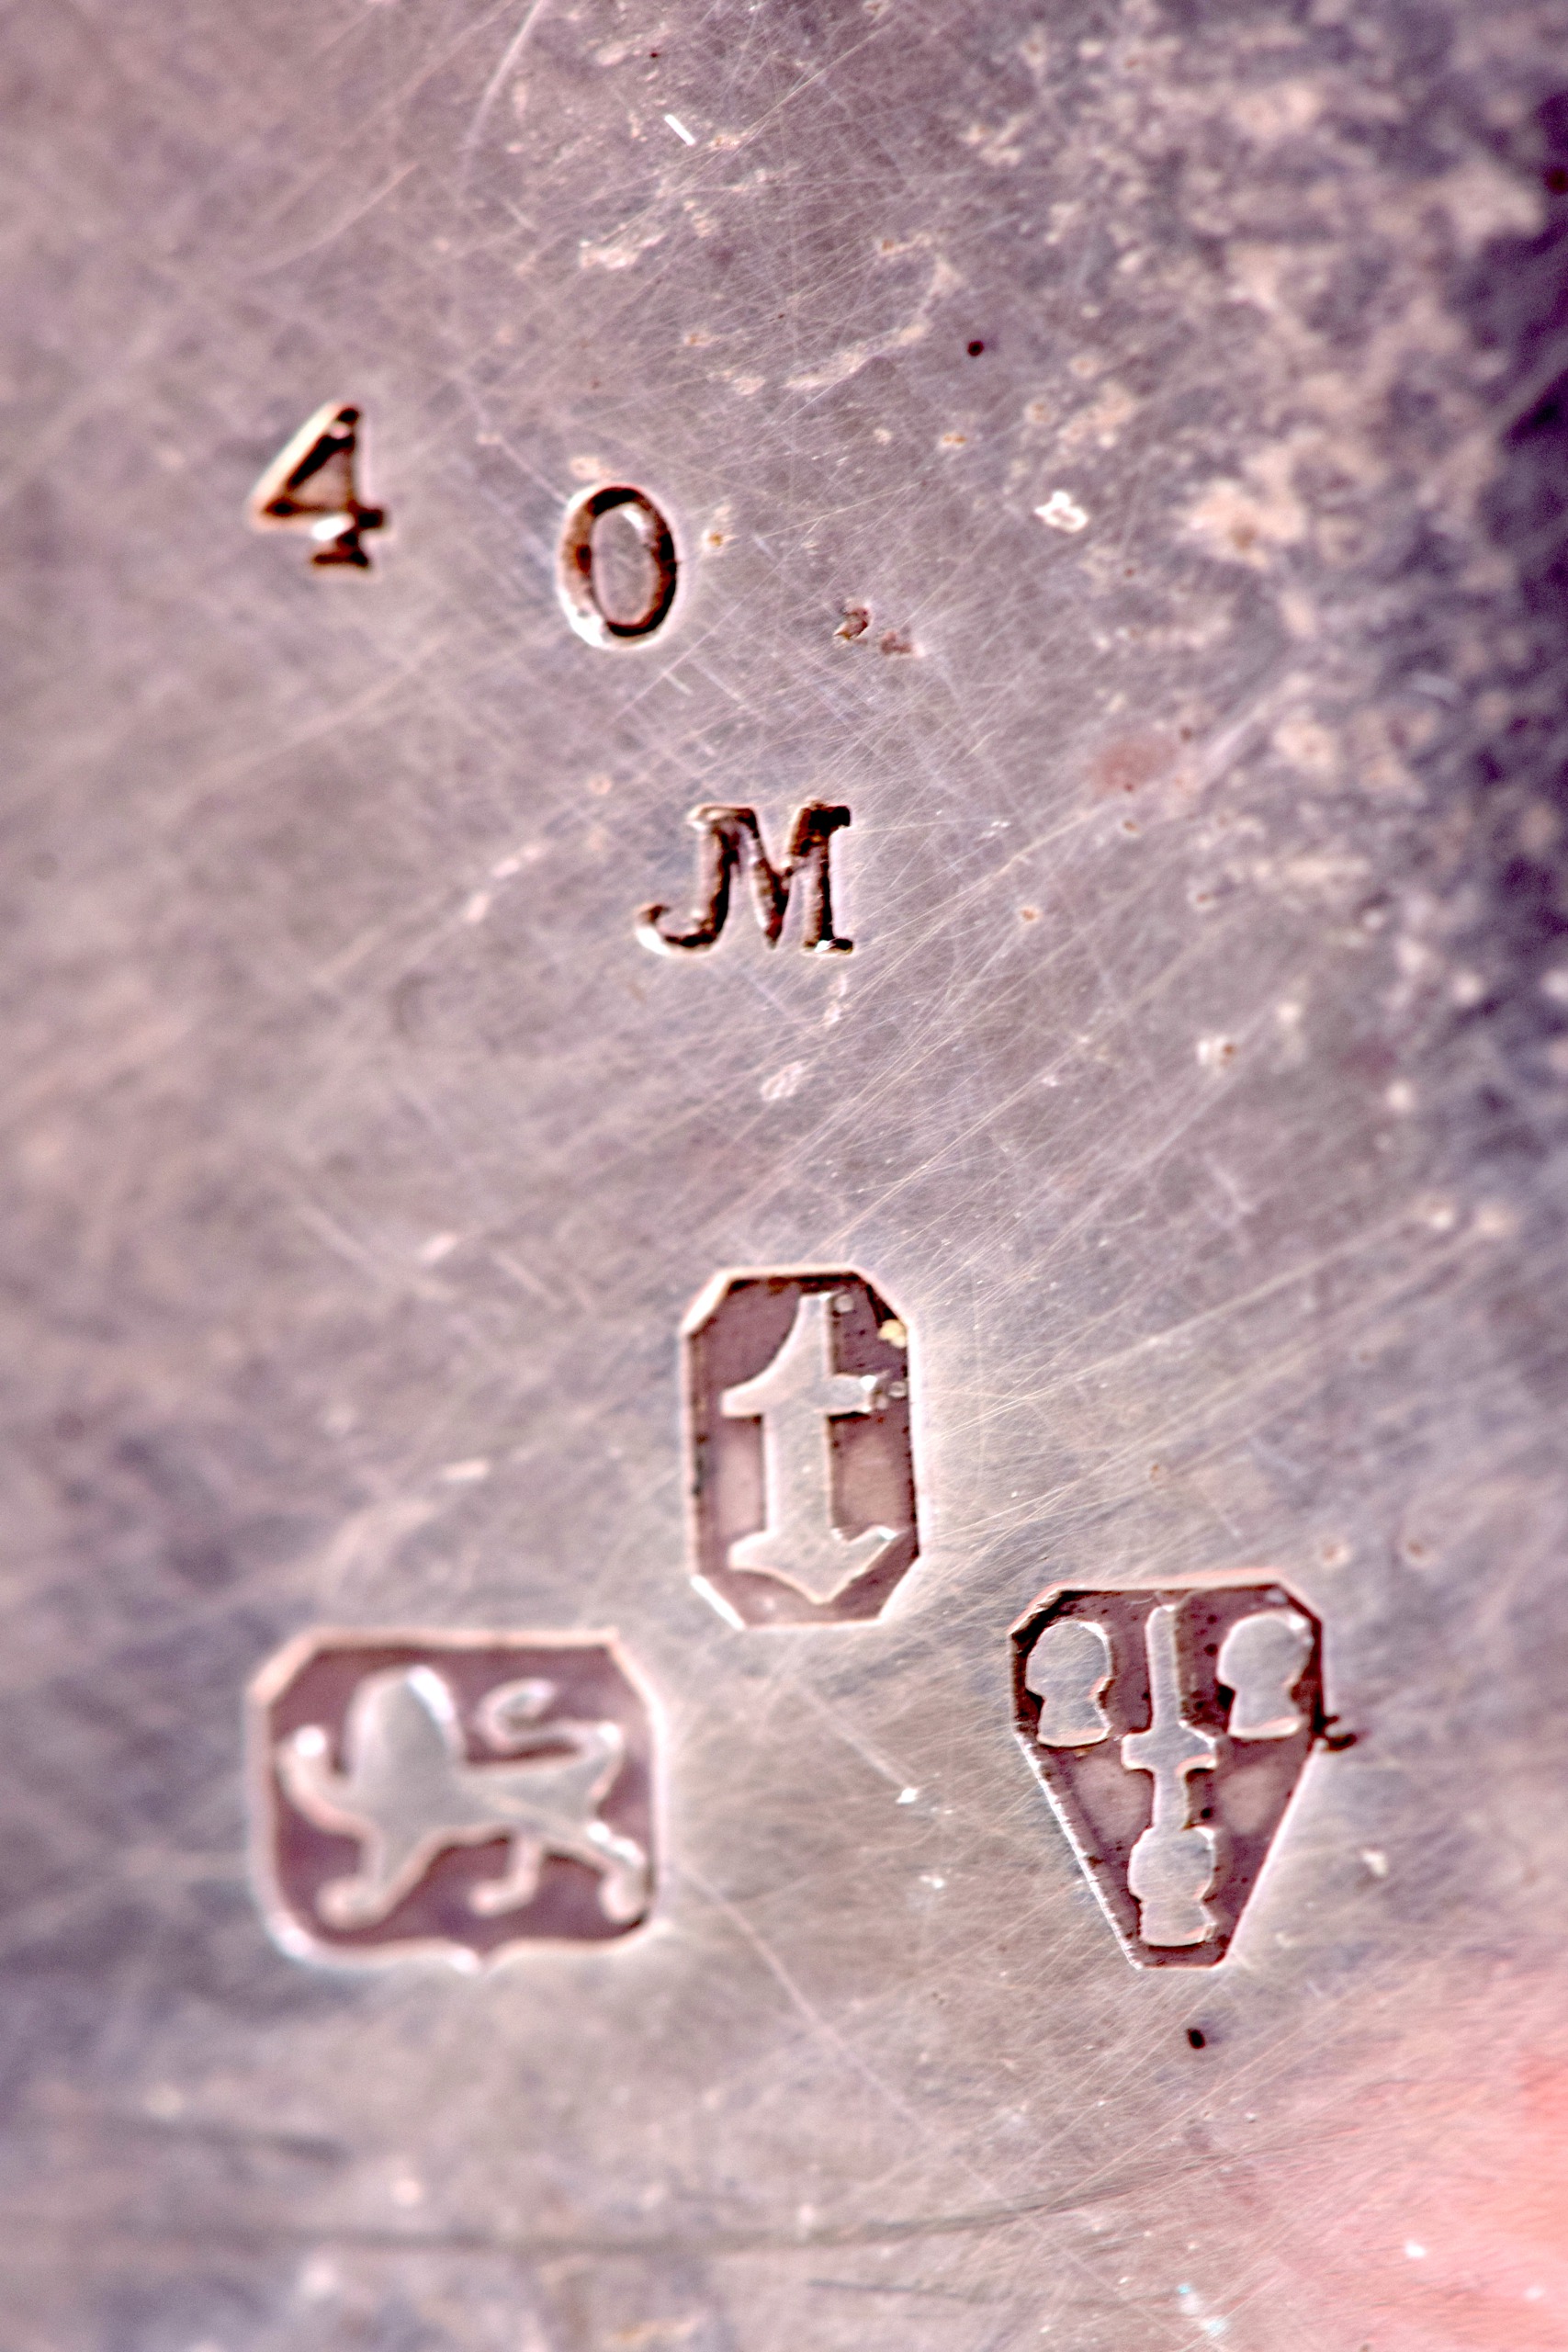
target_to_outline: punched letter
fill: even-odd
[[[877,1376],[843,1374],[835,1370],[829,1297],[818,1292],[802,1295],[789,1335],[773,1361],[759,1376],[725,1391],[720,1401],[725,1419],[761,1419],[767,1524],[729,1546],[730,1566],[784,1577],[817,1600],[827,1600],[848,1580],[871,1567],[901,1531],[872,1525],[851,1538],[835,1524],[829,1425],[834,1419],[868,1414],[875,1408]]]
[[[782,934],[795,876],[803,876],[803,948],[816,954],[849,953],[853,943],[837,933],[833,917],[830,860],[832,835],[852,822],[848,808],[813,800],[804,805],[795,817],[786,854],[776,868],[767,854],[758,818],[750,807],[712,804],[694,808],[686,820],[700,835],[698,886],[699,900],[681,930],[669,927],[670,908],[660,903],[643,909],[635,922],[637,939],[652,952],[666,956],[703,953],[716,945],[728,919],[733,876],[742,863],[749,866],[755,918],[769,948],[776,945]]]

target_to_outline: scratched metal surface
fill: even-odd
[[[591,2348],[1408,2352],[1559,2346],[1568,2326],[1560,1106],[1568,1062],[1556,866],[1561,815],[1562,7],[892,0],[670,6],[33,1],[6,17],[5,1032],[8,1155],[2,1892],[6,2352],[591,2352]],[[618,1631],[660,1705],[667,1814],[657,1920],[624,1941],[530,1948],[493,1972],[310,1970],[268,1942],[245,1881],[241,1693],[276,1645],[319,1625]],[[1013,1739],[1008,1628],[1045,1586],[1256,1568],[1283,1578],[1322,1622],[1328,1703],[1356,1742],[1317,1752],[1233,1953],[1213,1971],[1135,1972],[1122,1956]],[[922,1556],[881,1624],[738,1633],[686,1584],[676,1331],[726,1266],[858,1266],[913,1330]],[[647,956],[632,917],[690,891],[694,802],[750,801],[774,831],[813,794],[852,807],[839,874],[852,956],[816,959],[738,922],[704,962]],[[596,479],[640,485],[675,524],[681,595],[656,641],[606,651],[570,634],[553,586],[566,503]],[[251,483],[322,400],[363,407],[366,494],[389,510],[368,578],[313,575],[298,539],[245,532]]]

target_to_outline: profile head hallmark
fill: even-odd
[[[1015,1726],[1021,1744],[1128,1957],[1139,1967],[1210,1966],[1224,1956],[1277,1836],[1310,1752],[1323,1732],[1321,1632],[1316,1619],[1280,1584],[1267,1577],[1206,1580],[1171,1589],[1049,1589],[1011,1629]]]
[[[651,1711],[613,1635],[319,1632],[291,1641],[263,1668],[250,1692],[254,1870],[262,1905],[277,1941],[292,1955],[357,1965],[433,1954],[470,1969],[529,1940],[602,1941],[624,1935],[649,1913],[656,1868]]]

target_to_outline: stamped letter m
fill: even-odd
[[[754,917],[770,948],[779,943],[796,878],[803,912],[802,946],[816,954],[848,953],[853,943],[836,933],[833,922],[830,860],[833,834],[852,823],[848,808],[814,801],[803,805],[795,817],[785,854],[776,867],[768,857],[756,812],[750,807],[703,805],[691,812],[688,821],[700,836],[697,903],[682,929],[669,926],[670,909],[660,904],[645,908],[637,920],[637,937],[651,952],[673,956],[705,952],[716,944],[728,917],[732,885],[738,867],[748,866]]]

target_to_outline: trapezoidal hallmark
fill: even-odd
[[[1011,1630],[1015,1723],[1018,1738],[1128,1957],[1141,1967],[1211,1965],[1224,1958],[1277,1837],[1310,1753],[1323,1732],[1321,1630],[1317,1619],[1279,1582],[1266,1575],[1162,1588],[1049,1589]]]

